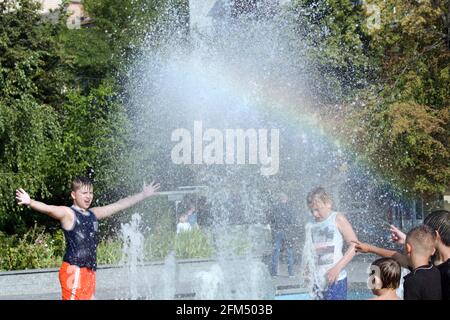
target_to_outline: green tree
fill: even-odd
[[[63,105],[61,127],[61,149],[55,149],[56,153],[69,156],[56,158],[57,169],[51,178],[56,181],[85,172],[87,167],[93,167],[96,172],[96,195],[108,194],[114,199],[115,189],[127,184],[123,182],[126,176],[125,170],[127,166],[127,144],[130,131],[130,127],[125,108],[118,97],[118,87],[112,83],[104,82],[97,88],[92,88],[88,95],[84,95],[77,90],[70,90],[67,94],[67,102]],[[69,185],[62,185],[63,194],[69,194]]]
[[[450,90],[449,11],[450,1],[424,0],[420,1],[380,0],[350,1],[322,0],[298,0],[293,2],[291,9],[297,23],[296,34],[310,67],[311,83],[319,104],[318,112],[334,135],[339,135],[349,148],[354,150],[356,155],[384,179],[390,182],[399,190],[417,194],[441,192],[449,186],[450,178],[449,118]]]
[[[394,181],[398,188],[419,194],[442,192],[450,185],[450,149],[449,140],[450,124],[449,120],[450,100],[450,53],[448,45],[449,7],[450,1],[408,1],[390,0],[388,1],[367,1],[366,5],[376,6],[380,13],[379,23],[369,30],[371,36],[370,45],[374,58],[373,62],[378,64],[377,82],[364,90],[360,97],[347,114],[341,116],[347,128],[344,132],[350,143],[359,154],[389,181]]]
[[[58,123],[59,115],[55,109],[63,100],[64,95],[61,89],[65,87],[63,64],[59,46],[54,35],[58,33],[60,26],[45,20],[38,12],[39,5],[34,1],[22,0],[17,5],[17,1],[1,1],[0,7],[0,75],[0,226],[3,230],[8,225],[12,230],[24,228],[24,224],[14,203],[14,189],[20,186],[26,186],[32,194],[42,197],[48,196],[47,174],[54,166],[52,155],[54,147],[58,145],[61,131]]]
[[[74,78],[72,59],[61,46],[61,33],[66,30],[62,20],[53,24],[38,12],[39,6],[35,1],[22,0],[17,7],[17,1],[0,1],[0,96],[0,229],[10,233],[22,233],[37,220],[51,226],[56,224],[44,215],[24,211],[15,204],[14,190],[19,187],[23,187],[36,199],[57,204],[69,204],[68,193],[68,183],[74,175],[84,174],[87,166],[93,166],[98,173],[97,178],[102,182],[98,187],[100,193],[108,194],[117,186],[112,181],[120,181],[122,159],[125,159],[128,122],[127,116],[118,96],[118,87],[109,81],[102,80],[93,87],[79,91],[79,84]]]
[[[355,88],[363,88],[372,77],[371,53],[368,46],[368,34],[362,27],[365,20],[363,13],[363,7],[355,1],[349,0],[294,0],[291,5],[289,12],[295,23],[296,44],[301,48],[296,50],[306,53],[299,58],[305,59],[309,69],[308,75],[310,84],[310,89],[321,104],[331,104],[340,103],[354,93]]]
[[[186,28],[188,21],[188,12],[187,8],[188,0],[128,0],[124,1],[102,0],[85,0],[83,4],[88,16],[93,21],[93,25],[87,28],[66,31],[62,36],[65,50],[73,58],[72,62],[78,79],[84,87],[88,86],[97,85],[105,78],[113,78],[123,81],[126,77],[127,67],[133,62],[140,50],[142,44],[151,33],[152,42],[157,42],[154,38],[164,30],[167,25],[167,20],[174,19]]]
[[[448,186],[450,179],[449,125],[450,113],[448,109],[437,110],[425,105],[419,104],[413,101],[384,104],[377,100],[365,100],[366,106],[355,110],[346,117],[346,123],[341,133],[346,135],[348,143],[352,142],[352,147],[366,163],[371,164],[372,169],[388,181],[401,192],[412,192],[416,194],[429,194],[443,192]]]
[[[393,101],[412,101],[429,106],[435,109],[447,108],[450,104],[450,49],[448,45],[448,37],[447,30],[449,26],[449,1],[426,0],[422,1],[408,1],[391,0],[387,1],[372,1],[380,9],[380,24],[372,33],[371,46],[372,50],[377,53],[381,66],[378,78],[382,80],[381,85],[382,95]]]

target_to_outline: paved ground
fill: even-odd
[[[60,292],[57,269],[48,269],[36,273],[33,271],[28,272],[6,273],[0,273],[0,300],[56,300],[60,299]],[[124,299],[120,292],[130,292],[128,288],[121,287],[128,284],[129,279],[120,274],[119,269],[112,266],[98,269],[96,298],[100,300],[119,299]],[[154,274],[155,279],[159,279],[160,283],[158,288],[154,291],[166,290],[166,297],[175,296],[176,299],[195,299],[195,295],[193,291],[190,283],[184,283],[178,279],[161,282],[161,264],[155,264],[146,267],[146,274]],[[280,295],[302,292],[306,291],[300,287],[300,280],[297,275],[301,272],[296,264],[296,276],[292,277],[287,277],[287,265],[282,262],[279,267],[279,275],[271,279],[275,294]],[[367,269],[370,263],[375,257],[371,255],[358,255],[354,259],[347,268],[350,288],[364,288],[367,277]],[[197,261],[183,264],[177,267],[185,271],[190,267],[189,273],[210,268],[211,262],[204,260]],[[138,287],[134,298],[139,299]],[[178,281],[176,287],[171,281]],[[167,287],[173,289],[167,291]],[[177,268],[176,273],[180,273]],[[162,295],[161,299],[166,299]]]

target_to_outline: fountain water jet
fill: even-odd
[[[249,247],[237,254],[231,245],[230,228],[236,225],[267,225],[267,212],[272,194],[282,190],[290,192],[298,210],[298,257],[302,249],[305,223],[311,219],[305,204],[305,195],[311,188],[321,185],[330,190],[338,209],[354,209],[339,200],[368,203],[369,195],[362,192],[356,193],[349,185],[355,182],[370,181],[370,175],[361,172],[343,146],[327,132],[314,114],[317,93],[310,90],[309,79],[313,76],[306,45],[295,31],[288,13],[283,8],[266,10],[260,4],[256,13],[246,11],[239,15],[233,7],[234,1],[200,1],[191,1],[191,28],[188,33],[179,31],[181,27],[167,18],[161,26],[148,34],[139,56],[129,70],[130,78],[128,85],[128,107],[136,115],[134,123],[135,132],[133,144],[137,146],[134,173],[140,176],[150,167],[157,172],[161,182],[170,187],[182,185],[204,185],[208,187],[206,194],[213,222],[209,229],[215,245],[214,265],[197,273],[196,296],[202,298],[238,299],[267,297],[275,293],[261,256],[256,258]],[[171,155],[175,144],[171,139],[173,132],[182,128],[192,128],[197,120],[205,126],[225,133],[227,129],[278,129],[280,137],[279,172],[273,176],[261,176],[259,165],[245,164],[205,164],[204,160],[197,164],[181,164],[172,162]],[[206,12],[220,14],[203,20],[194,15]],[[239,238],[252,240],[247,232]],[[219,2],[223,4],[222,11],[215,7]],[[192,143],[204,143],[203,139]],[[205,10],[208,3],[212,7]],[[310,263],[307,258],[302,263]]]

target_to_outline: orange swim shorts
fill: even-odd
[[[75,265],[71,265],[67,262],[63,262],[60,269],[59,274],[59,278],[62,290],[62,300],[89,300],[94,299],[94,296],[96,284],[96,273],[92,269],[83,267],[81,268]]]

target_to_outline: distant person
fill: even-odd
[[[271,269],[270,271],[272,276],[278,276],[278,269],[279,257],[282,246],[284,245],[287,251],[288,263],[288,273],[292,278],[294,275],[294,268],[293,235],[293,228],[295,224],[294,209],[289,201],[288,196],[284,193],[280,193],[277,203],[272,206],[270,213],[269,221],[273,235],[274,241],[271,263]]]
[[[194,202],[188,204],[188,210],[186,211],[187,219],[188,223],[190,224],[192,228],[198,228],[198,214],[196,210],[196,206]]]
[[[356,250],[365,253],[374,253],[383,257],[388,257],[393,258],[399,262],[402,266],[406,266],[410,268],[411,272],[404,277],[404,300],[442,300],[441,276],[439,271],[430,261],[431,256],[435,253],[435,243],[436,239],[435,234],[429,226],[425,225],[421,225],[410,230],[406,236],[405,243],[405,256],[395,251],[381,248],[364,243],[356,242]]]
[[[189,231],[192,229],[191,225],[188,221],[188,217],[187,214],[182,214],[181,216],[180,214],[178,225],[177,223],[177,228],[176,233],[178,234],[184,232]]]
[[[369,277],[368,284],[371,289],[373,293],[376,297],[368,300],[401,300],[396,291],[399,287],[401,278],[401,267],[399,263],[395,260],[391,258],[380,258],[371,263],[371,269],[373,273]]]
[[[307,204],[316,222],[306,224],[305,247],[303,251],[302,264],[306,266],[305,274],[307,281],[312,282],[312,286],[314,299],[323,300],[347,300],[347,273],[345,268],[355,255],[355,241],[357,241],[357,237],[351,225],[344,214],[336,212],[332,208],[332,200],[323,187],[317,187],[307,194]],[[344,254],[344,244],[347,244],[347,249]]]
[[[432,260],[435,266],[439,269],[441,276],[442,300],[450,300],[450,212],[446,210],[438,210],[432,212],[425,217],[424,224],[429,226],[434,230],[436,237],[435,246],[436,252]],[[406,235],[394,226],[391,226],[392,237],[393,241],[404,245],[406,239]]]
[[[98,220],[105,218],[126,209],[147,198],[155,195],[160,185],[153,182],[148,186],[144,186],[141,192],[105,206],[90,208],[93,198],[93,186],[91,180],[85,177],[75,177],[71,184],[71,196],[73,203],[72,207],[50,205],[31,199],[27,192],[20,188],[16,190],[16,199],[19,205],[25,205],[36,211],[46,214],[59,221],[64,232],[66,243],[66,250],[59,273],[59,278],[61,286],[63,300],[86,300],[94,298],[96,283],[97,254],[96,252],[97,246]]]
[[[211,227],[213,223],[213,220],[211,216],[211,211],[209,203],[207,202],[207,198],[204,196],[200,196],[197,202],[197,208],[198,217],[197,221],[198,225],[209,227]]]

